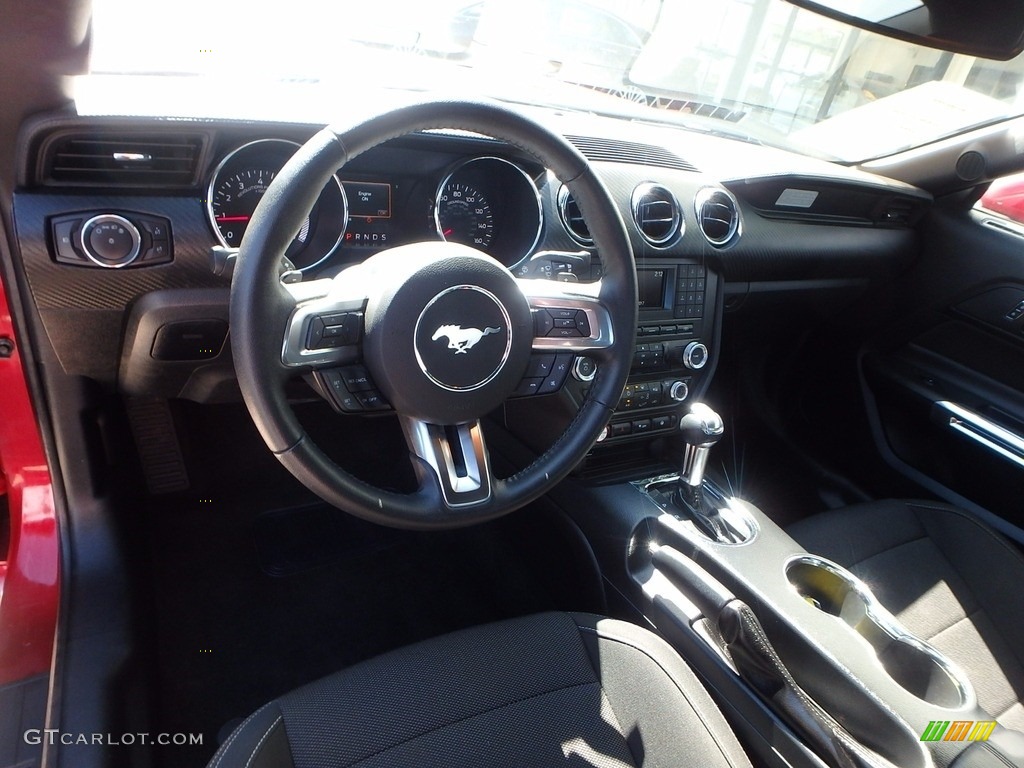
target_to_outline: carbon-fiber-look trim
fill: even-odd
[[[15,195],[14,207],[21,258],[32,297],[38,308],[47,334],[66,372],[112,382],[116,377],[123,320],[128,305],[140,296],[153,290],[227,287],[230,281],[211,272],[209,250],[216,242],[206,225],[202,201],[195,197],[93,196],[58,195],[20,192]],[[82,267],[54,262],[48,230],[50,217],[81,211],[132,212],[167,218],[172,224],[174,262],[154,266],[134,265],[118,270],[104,269],[84,262]]]

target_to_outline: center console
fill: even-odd
[[[688,407],[677,428],[684,445],[679,471],[640,480],[601,487],[563,484],[557,494],[568,494],[563,508],[587,511],[573,517],[593,547],[608,584],[609,611],[657,628],[692,666],[712,692],[741,737],[766,765],[860,768],[915,768],[1022,765],[1019,734],[1000,727],[978,704],[970,679],[940,651],[905,628],[877,599],[870,588],[843,567],[804,549],[751,502],[731,497],[703,476],[708,452],[722,433],[722,419],[703,405]],[[929,729],[948,724],[961,738],[939,740],[929,736]]]

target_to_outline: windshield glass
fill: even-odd
[[[226,0],[183,0],[161,5],[139,0],[94,0],[92,77],[83,78],[83,87],[112,74],[203,75],[215,82],[224,113],[239,108],[248,100],[268,100],[264,83],[338,84],[340,98],[358,98],[391,90],[454,93],[676,123],[850,162],[886,155],[1024,112],[1021,90],[1024,56],[1005,63],[958,55],[895,41],[832,21],[776,0],[489,0],[378,0],[361,6],[338,0],[292,0],[272,6]]]

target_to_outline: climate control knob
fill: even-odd
[[[138,228],[129,220],[116,214],[104,214],[90,218],[81,229],[81,247],[88,259],[99,266],[109,268],[120,268],[133,262],[139,254],[142,241]]]
[[[704,367],[708,361],[709,355],[708,348],[701,342],[696,341],[688,343],[683,352],[682,359],[685,366],[693,370],[698,370]]]
[[[668,395],[671,400],[675,402],[681,402],[685,401],[689,393],[688,385],[684,381],[678,380],[670,383],[668,390]]]

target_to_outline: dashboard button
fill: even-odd
[[[632,431],[634,434],[650,432],[652,424],[651,419],[641,419],[632,422]]]
[[[667,415],[653,417],[651,420],[653,429],[664,429],[672,427],[673,417]]]
[[[618,423],[614,423],[610,425],[610,433],[611,437],[617,437],[631,434],[632,430],[632,424],[629,422],[622,422]]]
[[[81,263],[86,261],[84,257],[78,253],[73,244],[73,232],[80,222],[79,219],[66,219],[53,222],[53,235],[57,260],[72,263]]]

